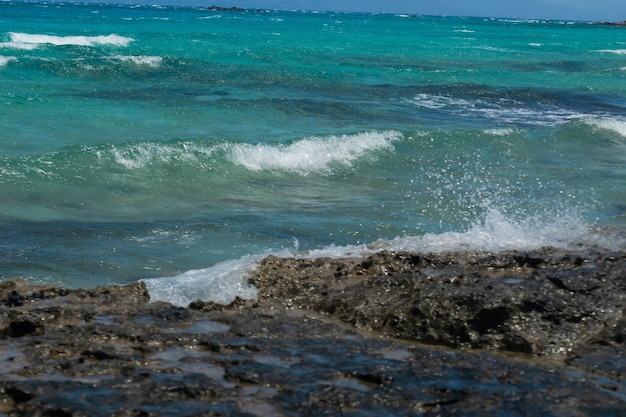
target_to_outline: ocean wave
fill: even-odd
[[[516,130],[515,129],[507,128],[495,128],[493,129],[486,129],[483,131],[487,134],[495,136],[507,136],[512,134],[516,132]]]
[[[230,147],[229,158],[234,164],[242,166],[252,171],[286,171],[303,175],[311,173],[331,173],[333,165],[351,166],[353,162],[362,157],[369,152],[383,149],[388,150],[392,149],[392,142],[400,139],[401,133],[393,131],[385,132],[369,132],[351,135],[318,137],[305,138],[288,146],[280,145],[265,145],[237,144]]]
[[[66,45],[83,46],[109,45],[125,47],[135,39],[114,34],[97,36],[62,36],[42,34],[34,34],[15,32],[9,32],[8,34],[10,41],[6,42],[0,43],[0,47],[31,50],[36,48],[41,45],[68,46]]]
[[[17,58],[12,56],[1,56],[0,54],[0,67],[6,66],[9,62],[12,62],[17,61]]]
[[[604,53],[609,53],[621,55],[626,55],[626,49],[618,49],[614,50],[610,49],[605,49],[601,50],[596,50],[591,52]]]
[[[155,68],[157,68],[161,66],[163,62],[163,58],[159,56],[145,56],[147,55],[130,56],[116,55],[110,57],[110,59],[117,60],[126,63],[130,63],[134,64],[138,66],[145,66]]]
[[[202,159],[211,155],[216,149],[215,145],[191,142],[162,143],[154,142],[137,143],[120,145],[114,145],[107,149],[97,149],[96,154],[99,160],[106,160],[112,157],[115,162],[127,169],[140,169],[157,162],[168,164],[177,161],[186,164],[194,164],[199,163]]]
[[[374,159],[376,151],[393,149],[392,142],[401,139],[400,132],[369,132],[352,135],[309,137],[295,141],[291,144],[257,145],[236,142],[182,141],[156,142],[151,141],[85,146],[72,146],[65,149],[24,158],[8,157],[0,160],[0,179],[14,182],[27,178],[35,183],[43,183],[54,178],[66,181],[83,183],[119,173],[120,169],[137,172],[138,178],[148,178],[175,170],[182,170],[188,175],[200,175],[204,178],[206,172],[238,172],[243,175],[247,172],[254,176],[259,171],[284,173],[300,175],[317,174],[331,174],[335,168],[349,168],[359,159]]]
[[[508,250],[529,250],[550,247],[570,249],[583,245],[600,247],[606,249],[615,249],[616,245],[626,245],[625,241],[616,241],[616,237],[601,231],[595,231],[575,211],[552,214],[547,213],[542,216],[517,217],[509,215],[497,208],[488,208],[482,218],[463,231],[457,232],[451,231],[440,233],[427,233],[423,235],[410,235],[381,240],[369,244],[342,246],[330,246],[322,249],[309,251],[301,256],[306,258],[362,256],[382,250],[428,252],[436,253],[454,251],[481,251],[500,252]]]
[[[615,132],[624,137],[626,137],[626,120],[622,119],[589,119],[585,122],[592,126],[602,129],[609,130]]]
[[[394,149],[392,143],[400,139],[402,134],[394,131],[378,132],[374,131],[349,135],[309,137],[298,140],[289,145],[279,144],[274,145],[227,142],[214,143],[210,142],[145,142],[111,146],[107,148],[100,148],[96,151],[98,159],[103,160],[110,159],[127,169],[136,170],[158,163],[168,164],[175,162],[205,166],[211,162],[207,158],[214,156],[216,160],[242,167],[250,171],[281,171],[303,175],[314,174],[331,174],[334,166],[350,167],[357,159],[372,157],[372,152]]]
[[[0,48],[13,49],[28,50],[32,50],[36,49],[40,46],[36,44],[19,43],[15,42],[0,42]]]
[[[463,232],[447,232],[439,234],[428,233],[422,236],[399,237],[389,241],[377,242],[373,247],[389,248],[389,250],[424,251],[440,252],[447,251],[487,251],[498,252],[506,250],[530,250],[548,246],[560,248],[569,248],[586,241],[593,244],[599,244],[603,240],[593,238],[590,234],[590,228],[577,213],[573,212],[553,215],[533,216],[522,218],[507,215],[499,209],[491,208],[486,211],[483,219],[475,223]]]
[[[486,45],[477,45],[479,46],[474,46],[473,49],[477,49],[482,50],[494,52],[511,53],[515,53],[516,51],[512,49],[506,48],[497,47]]]
[[[511,124],[537,126],[553,126],[588,117],[589,115],[581,112],[547,104],[543,105],[539,103],[534,106],[513,99],[499,99],[491,101],[486,99],[476,98],[468,99],[445,95],[421,93],[414,96],[411,102],[418,107],[424,109],[448,112],[456,117],[461,116],[468,118],[479,118]]]

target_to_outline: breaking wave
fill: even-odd
[[[392,149],[392,142],[401,138],[400,133],[393,131],[386,132],[371,132],[349,135],[306,138],[287,146],[282,145],[274,146],[262,144],[255,145],[245,144],[232,145],[229,150],[229,158],[234,164],[242,166],[252,171],[269,170],[287,171],[304,175],[311,173],[330,173],[333,163],[349,167],[355,161],[371,151]]]
[[[282,171],[304,175],[315,173],[330,174],[334,166],[350,167],[355,161],[379,150],[391,150],[393,142],[401,138],[401,133],[393,131],[386,132],[367,132],[350,135],[310,137],[301,139],[287,145],[281,143],[272,145],[240,143],[197,143],[193,142],[157,143],[153,142],[113,146],[108,150],[101,150],[98,154],[100,158],[112,157],[116,163],[128,169],[139,169],[155,163],[167,163],[176,161],[196,164],[212,155],[223,158],[223,162],[228,162],[245,168],[250,171]]]
[[[108,45],[125,47],[135,39],[114,34],[97,36],[62,36],[43,34],[34,34],[15,32],[8,32],[9,41],[0,43],[0,47],[30,50],[35,49],[41,45],[65,46],[69,45],[80,46],[89,46]]]

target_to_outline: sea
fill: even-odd
[[[196,299],[222,303],[255,297],[258,290],[248,283],[249,274],[265,256],[322,257],[361,256],[381,250],[444,251],[526,251],[547,246],[570,249],[624,250],[626,235],[626,28],[585,22],[492,18],[267,10],[210,10],[205,7],[175,7],[1,0],[0,5],[0,281],[18,277],[34,283],[87,288],[144,281],[152,298],[183,306]]]

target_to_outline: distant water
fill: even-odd
[[[227,302],[235,296],[254,297],[255,289],[246,285],[246,276],[258,260],[270,253],[303,256],[341,256],[382,249],[411,249],[428,251],[529,249],[549,245],[562,247],[598,245],[607,249],[623,248],[626,219],[626,29],[581,23],[472,18],[295,12],[216,12],[195,8],[61,4],[2,1],[0,11],[0,277],[84,287],[146,279],[153,298],[184,304],[196,298]]]

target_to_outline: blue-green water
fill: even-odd
[[[85,287],[147,279],[153,296],[183,304],[197,297],[226,301],[235,295],[254,296],[244,277],[258,259],[269,253],[304,256],[341,255],[385,248],[435,251],[526,249],[544,246],[600,245],[608,249],[623,247],[626,222],[626,29],[582,23],[473,18],[293,12],[215,12],[202,9],[6,2],[0,4],[0,278],[22,277],[33,281]]]

